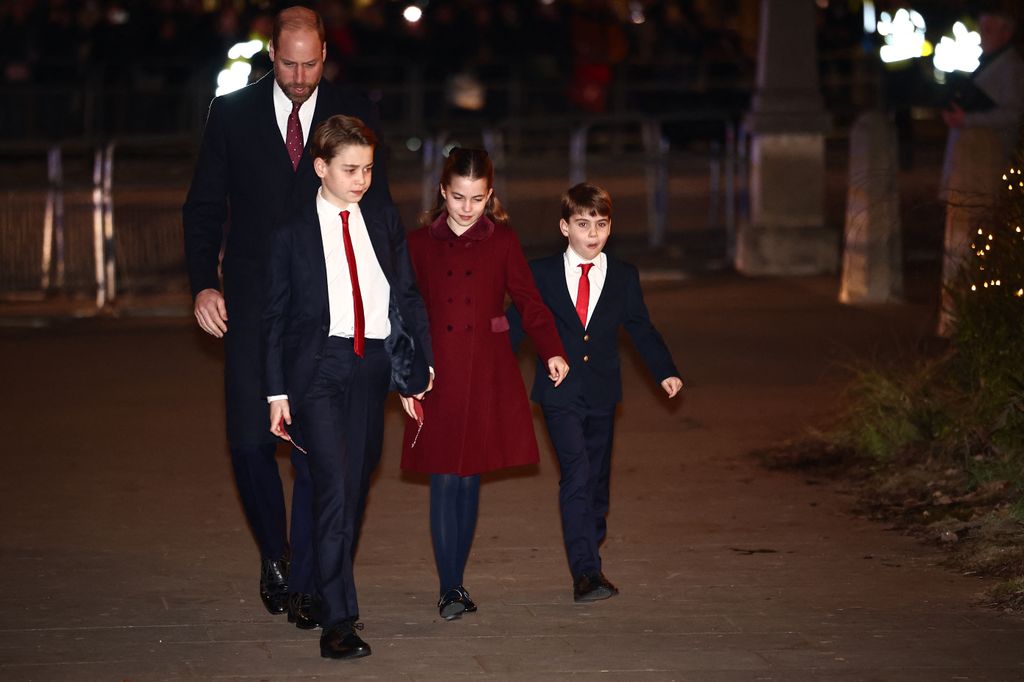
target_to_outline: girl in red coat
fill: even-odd
[[[485,150],[454,148],[444,164],[435,207],[424,215],[423,226],[408,236],[408,249],[429,317],[436,375],[433,389],[419,406],[423,410],[422,429],[413,421],[407,422],[401,466],[406,470],[431,474],[430,520],[434,552],[440,583],[439,613],[446,621],[477,609],[463,586],[463,574],[477,521],[480,473],[538,462],[539,456],[525,387],[508,336],[509,324],[504,313],[506,293],[510,295],[556,387],[569,370],[551,312],[541,299],[514,231],[508,226],[508,217],[493,193],[493,166]],[[413,398],[402,398],[407,412],[414,414]]]

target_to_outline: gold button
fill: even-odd
[[[585,334],[583,338],[584,341],[587,342],[589,341],[589,334]]]
[[[586,355],[582,357],[584,362],[589,362],[589,357],[590,356]]]

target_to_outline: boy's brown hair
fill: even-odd
[[[570,188],[561,196],[561,209],[562,219],[568,221],[572,215],[595,215],[610,218],[612,211],[612,200],[609,193],[601,187],[584,182]]]
[[[377,143],[377,138],[373,131],[359,118],[339,114],[330,117],[324,121],[315,129],[310,144],[310,153],[313,159],[320,158],[329,163],[345,146],[355,145],[375,147]]]

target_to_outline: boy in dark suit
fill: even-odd
[[[666,344],[651,322],[642,295],[637,268],[602,252],[611,231],[612,202],[608,193],[600,187],[581,182],[562,195],[561,233],[568,238],[568,248],[563,252],[531,261],[530,265],[540,294],[552,312],[572,370],[557,389],[546,378],[546,369],[539,364],[531,398],[541,406],[561,470],[559,497],[565,548],[573,580],[574,601],[585,602],[606,599],[619,592],[603,574],[599,547],[606,535],[606,519],[609,503],[609,479],[614,413],[622,394],[617,332],[624,326],[655,378],[671,399],[683,385]],[[523,335],[518,312],[514,307],[509,309],[512,342],[516,346]]]
[[[319,641],[323,658],[355,658],[370,655],[371,649],[356,632],[359,613],[353,576],[353,556],[370,477],[381,456],[384,401],[391,386],[406,396],[421,397],[430,387],[431,352],[426,312],[415,282],[406,248],[405,233],[393,205],[359,204],[371,183],[376,136],[360,119],[335,114],[316,129],[310,147],[314,170],[321,181],[321,190],[302,207],[300,216],[282,226],[272,235],[268,266],[267,300],[263,317],[266,346],[265,378],[270,406],[270,431],[307,454],[313,487],[314,533],[314,577],[323,632]],[[403,404],[413,417],[411,398],[403,398]],[[292,436],[284,428],[294,424]]]

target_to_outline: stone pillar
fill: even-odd
[[[902,251],[898,183],[898,141],[895,127],[882,112],[870,111],[859,116],[851,131],[849,174],[842,275],[839,299],[842,303],[883,303],[898,300],[902,295]]]
[[[745,274],[754,275],[811,274],[836,271],[838,264],[839,231],[824,226],[824,198],[825,182],[824,135],[830,123],[820,95],[815,37],[814,4],[806,0],[762,0],[757,82],[757,89],[746,125],[751,134],[750,217],[737,234],[736,269]]]

